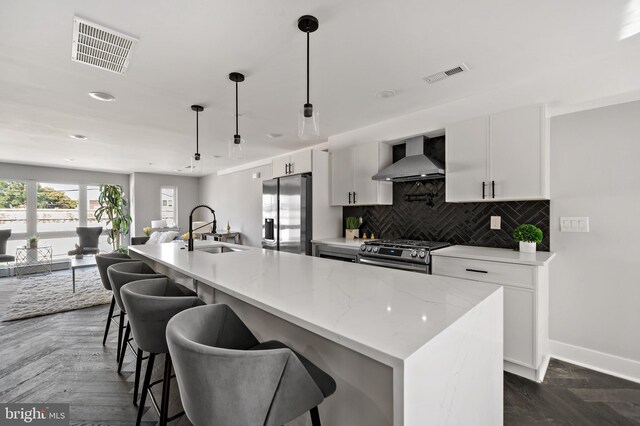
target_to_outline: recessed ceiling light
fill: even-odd
[[[278,138],[282,136],[282,133],[270,133],[266,135],[268,136],[267,137],[274,139],[272,138]]]
[[[74,162],[77,160],[73,158],[66,158],[65,160],[69,162]]]
[[[90,92],[89,95],[90,96],[95,99],[98,100],[107,102],[114,101],[116,98],[112,95],[108,93],[104,92]]]
[[[87,140],[88,138],[87,136],[79,134],[73,134],[69,135],[71,138],[79,140]]]
[[[383,90],[376,93],[375,96],[379,98],[385,99],[393,97],[398,93],[394,90]]]

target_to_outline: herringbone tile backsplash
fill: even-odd
[[[517,244],[512,238],[513,229],[520,224],[527,223],[534,224],[543,231],[544,239],[538,246],[538,250],[549,251],[550,201],[496,202],[472,203],[445,203],[445,180],[434,181],[394,183],[393,206],[385,206],[343,207],[343,217],[354,216],[363,216],[363,224],[360,230],[369,233],[373,231],[377,238],[406,238],[424,240],[446,241],[454,244],[458,244],[504,248],[516,248]],[[490,216],[502,216],[502,230],[490,230]],[[427,196],[425,201],[405,201],[405,194]]]

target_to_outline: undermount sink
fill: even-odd
[[[225,246],[211,246],[209,247],[197,247],[196,246],[195,251],[199,251],[214,254],[236,252],[243,251],[240,249],[232,248]]]

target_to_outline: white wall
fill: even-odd
[[[238,231],[242,233],[242,244],[258,247],[261,245],[262,225],[262,180],[271,179],[272,174],[271,165],[267,165],[223,175],[211,175],[200,178],[200,198],[201,202],[215,209],[218,222],[218,231],[226,230],[226,223],[230,223],[232,231]],[[258,172],[262,175],[259,179],[252,179],[252,174]]]
[[[191,209],[200,203],[200,194],[199,190],[200,178],[193,177],[143,173],[135,172],[130,175],[131,198],[131,209],[133,220],[133,236],[144,236],[143,228],[150,225],[152,220],[161,218],[161,193],[160,188],[164,186],[173,186],[177,188],[177,195],[178,205],[176,222],[182,233],[187,232],[188,228],[188,220]]]
[[[551,249],[558,254],[550,267],[550,337],[552,341],[552,354],[640,380],[640,260],[638,253],[640,206],[640,102],[633,102],[555,117],[551,121],[551,180],[552,190],[551,213]],[[590,216],[590,233],[559,233],[559,216]]]

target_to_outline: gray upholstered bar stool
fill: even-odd
[[[122,262],[134,262],[135,260],[130,258],[127,254],[119,253],[107,253],[95,255],[95,258],[97,266],[103,286],[106,290],[113,291],[108,277],[107,270],[108,267],[114,264]],[[109,330],[112,320],[119,327],[118,346],[116,356],[118,362],[119,360],[121,346],[120,348],[122,337],[122,327],[119,325],[124,322],[124,312],[122,311],[117,315],[113,314],[116,303],[115,294],[112,298],[108,316],[105,327],[105,330],[103,340],[103,345],[105,345]],[[113,319],[119,316],[119,323]]]
[[[145,263],[141,261],[136,261],[132,262],[125,262],[114,264],[107,268],[107,272],[116,302],[122,312],[126,315],[126,309],[122,301],[120,292],[122,287],[130,282],[153,278],[164,278],[166,275],[158,274],[150,267]],[[125,329],[121,344],[121,350],[118,365],[118,374],[121,371],[125,354],[130,341],[130,335],[131,329],[128,320],[125,328],[123,321],[120,325],[120,329]],[[137,369],[136,376],[136,387],[134,391],[137,397],[137,385],[139,382],[139,369]],[[137,351],[133,353],[137,355]],[[131,347],[132,352],[134,347]]]
[[[129,322],[138,350],[137,360],[142,360],[143,351],[149,353],[142,393],[138,410],[137,425],[141,422],[147,395],[149,395],[154,406],[159,413],[161,426],[183,414],[181,413],[169,418],[168,413],[171,373],[171,360],[166,340],[166,327],[168,322],[176,314],[191,307],[204,305],[203,301],[198,298],[196,293],[166,278],[156,278],[130,282],[121,288],[121,297],[126,308]],[[150,384],[156,354],[166,354],[165,358],[163,379]],[[150,388],[159,383],[163,383],[161,403],[159,407]],[[138,362],[137,369],[141,367]]]
[[[335,392],[336,384],[332,377],[305,358],[279,341],[259,342],[230,307],[223,304],[201,306],[183,311],[172,318],[167,327],[167,341],[174,366],[184,408],[188,418],[195,426],[218,425],[282,425],[309,411],[313,426],[320,426],[318,406],[324,399]]]

